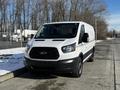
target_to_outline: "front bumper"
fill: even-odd
[[[77,65],[75,64],[78,63],[78,57],[76,58],[69,59],[65,60],[53,61],[39,61],[31,60],[27,58],[25,58],[25,63],[26,67],[30,68],[31,67],[36,68],[34,69],[39,71],[40,70],[51,70],[49,69],[54,70],[61,71],[65,71],[72,72],[70,71],[74,69],[73,68]]]

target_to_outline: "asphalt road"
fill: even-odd
[[[114,56],[113,54],[114,66],[114,70],[115,78],[115,82],[116,88],[115,86],[116,90],[120,90],[120,39],[117,39],[113,41],[114,45],[113,46],[113,50]]]
[[[18,77],[11,79],[0,84],[0,90],[120,90],[120,67],[119,69],[120,63],[120,39],[114,39],[116,40],[111,40],[102,42],[97,44],[96,47],[95,57],[95,61],[91,63],[92,62],[87,62],[84,64],[84,68],[82,76],[79,78],[74,78],[68,76],[70,75],[63,74],[51,75],[53,74],[45,75],[41,74],[35,75],[33,75],[28,72]]]

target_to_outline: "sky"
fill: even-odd
[[[120,0],[105,0],[105,2],[107,6],[108,11],[110,15],[108,19],[107,20],[109,25],[109,29],[112,29],[110,30],[114,29],[120,31]]]

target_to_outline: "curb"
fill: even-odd
[[[26,72],[28,70],[24,67],[20,69],[14,71],[1,76],[0,77],[0,83],[1,83],[15,77],[20,75]]]

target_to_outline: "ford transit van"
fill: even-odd
[[[72,75],[76,77],[80,77],[82,73],[83,65],[84,61],[88,61],[92,62],[93,60],[95,48],[95,33],[94,28],[90,25],[84,22],[80,21],[70,21],[68,22],[59,22],[47,23],[43,25],[39,29],[35,36],[27,43],[25,53],[25,63],[26,67],[30,70],[34,70],[49,69],[53,69],[64,72],[68,72],[72,73]]]

